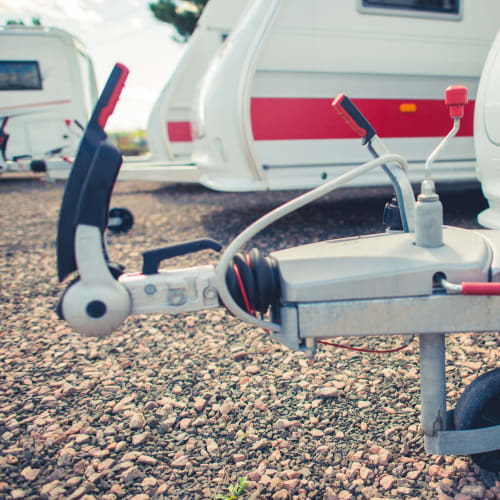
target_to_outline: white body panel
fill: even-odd
[[[20,156],[29,156],[34,160],[44,158],[50,150],[63,147],[62,154],[72,156],[76,153],[81,132],[74,124],[74,120],[85,126],[97,98],[97,90],[92,65],[80,42],[64,31],[53,28],[29,28],[16,26],[0,28],[0,61],[37,61],[41,77],[41,89],[33,90],[0,90],[0,117],[9,116],[5,130],[9,135],[6,152],[8,160]],[[67,125],[64,120],[71,120],[73,124]]]
[[[499,31],[486,61],[479,88],[475,116],[475,140],[478,163],[478,176],[481,182],[483,192],[489,203],[490,208],[484,211],[478,216],[478,220],[481,225],[491,229],[500,229],[500,31]]]
[[[293,189],[313,187],[366,160],[369,154],[360,147],[359,139],[324,137],[328,124],[320,123],[324,116],[314,117],[317,104],[331,99],[341,92],[349,96],[378,106],[378,115],[383,115],[386,103],[416,105],[418,111],[439,106],[444,96],[444,89],[451,84],[467,84],[471,100],[475,98],[480,73],[490,45],[500,21],[500,4],[495,0],[461,1],[461,15],[454,18],[379,15],[361,12],[355,0],[317,0],[312,4],[298,0],[257,0],[252,2],[212,61],[198,89],[193,122],[194,150],[191,159],[200,168],[200,182],[215,189],[225,190]],[[421,180],[425,158],[453,125],[445,113],[440,131],[427,134],[424,129],[433,126],[433,114],[414,114],[419,123],[415,128],[409,121],[409,113],[392,113],[392,123],[384,123],[382,128],[397,129],[399,120],[406,120],[407,135],[378,132],[391,151],[407,156],[412,168],[410,174],[412,181]],[[475,159],[471,126],[469,133],[457,138],[440,159],[434,170],[436,180],[450,181],[475,180]],[[381,171],[358,180],[364,185],[375,185],[387,182]],[[375,129],[380,120],[374,118]],[[283,111],[283,102],[290,108]]]

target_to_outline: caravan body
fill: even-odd
[[[148,121],[147,138],[153,161],[167,160],[172,161],[189,160],[193,148],[190,122],[193,111],[192,106],[198,86],[214,55],[226,39],[229,33],[246,7],[247,0],[210,0],[205,9],[179,63],[160,94],[154,105]]]
[[[485,227],[492,229],[500,229],[500,31],[499,31],[489,53],[481,78],[478,92],[474,123],[475,133],[475,141],[478,165],[478,176],[481,182],[483,192],[490,206],[478,216],[478,222]]]
[[[198,167],[201,183],[217,190],[250,190],[307,188],[320,184],[366,160],[368,155],[359,148],[359,140],[330,107],[331,99],[342,92],[350,96],[375,127],[390,149],[407,157],[411,166],[411,181],[421,180],[425,158],[447,131],[449,117],[442,102],[444,89],[451,84],[463,84],[469,88],[471,98],[460,135],[434,169],[437,181],[467,181],[475,179],[475,160],[472,123],[474,101],[483,64],[500,21],[500,5],[497,0],[443,0],[435,2],[416,0],[316,0],[312,3],[295,0],[256,0],[250,2],[226,41],[218,50],[198,87],[191,126],[193,145],[192,162]],[[377,185],[387,182],[381,171],[358,179],[364,185]]]
[[[81,134],[81,129],[78,125],[85,126],[97,97],[97,87],[91,61],[82,44],[67,32],[54,28],[13,26],[0,27],[0,117],[4,122],[3,132],[8,135],[4,160],[15,160],[42,161],[50,156],[63,155],[72,156],[76,151]]]

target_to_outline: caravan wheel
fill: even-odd
[[[116,207],[109,210],[108,223],[108,228],[111,232],[115,233],[128,232],[133,225],[134,219],[131,211],[126,208],[120,207]]]
[[[454,412],[454,421],[456,430],[464,430],[481,428],[500,425],[500,369],[496,369],[482,375],[473,381],[465,390],[459,400]],[[471,458],[477,465],[483,469],[494,472],[500,471],[500,450],[493,451],[470,455]]]

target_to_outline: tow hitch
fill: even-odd
[[[209,249],[221,251],[221,245],[214,240],[201,239],[143,252],[143,272],[128,274],[109,258],[104,237],[111,193],[122,162],[121,154],[108,140],[103,129],[117,102],[128,72],[124,66],[116,64],[84,134],[63,198],[57,238],[58,270],[60,282],[76,271],[78,276],[67,286],[58,308],[60,315],[74,329],[86,335],[106,336],[133,314],[174,314],[223,306],[242,321],[267,329],[277,341],[313,357],[318,343],[335,337],[410,334],[418,334],[420,342],[420,373],[422,420],[426,451],[435,454],[469,454],[482,468],[500,471],[500,368],[482,375],[467,387],[454,410],[447,411],[445,377],[445,333],[499,331],[500,324],[500,231],[477,231],[443,226],[441,205],[432,180],[432,162],[458,130],[467,94],[465,87],[450,87],[446,92],[446,100],[454,126],[429,157],[420,195],[415,199],[407,174],[407,163],[403,157],[390,153],[370,124],[346,96],[340,95],[333,102],[334,107],[360,136],[375,158],[371,161],[286,203],[262,217],[248,227],[224,250],[216,267],[209,265],[172,270],[159,268],[162,261],[181,254]],[[391,209],[400,217],[387,233],[319,242],[264,254],[256,249],[244,254],[240,249],[257,233],[280,218],[377,167],[385,169],[394,187],[396,200]]]

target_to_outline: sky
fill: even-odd
[[[10,19],[21,19],[29,26],[32,18],[38,17],[44,26],[53,26],[64,29],[79,38],[85,45],[94,65],[99,92],[101,91],[115,62],[121,62],[129,68],[130,72],[125,88],[113,115],[108,121],[107,130],[129,130],[137,128],[146,128],[148,117],[156,99],[172,73],[186,46],[173,40],[175,30],[169,25],[155,19],[148,6],[153,0],[0,0],[0,26]]]

